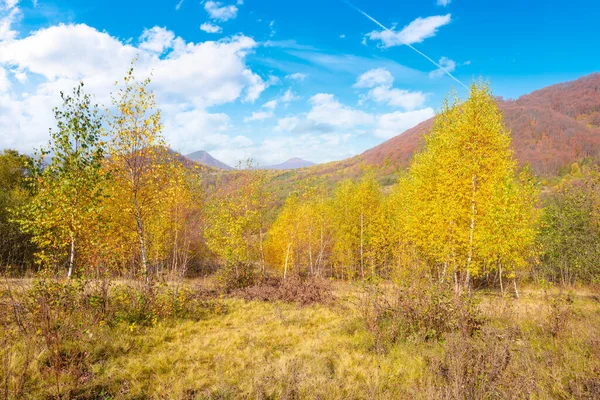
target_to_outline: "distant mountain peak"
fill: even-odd
[[[204,165],[213,167],[225,170],[232,170],[233,168],[217,159],[213,157],[207,152],[203,150],[201,150],[189,154],[184,157],[190,160]]]
[[[298,157],[293,157],[282,163],[274,165],[266,166],[262,166],[258,169],[282,170],[298,169],[308,167],[315,165],[315,163],[308,161]]]

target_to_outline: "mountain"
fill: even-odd
[[[213,167],[225,170],[233,170],[233,168],[218,160],[211,156],[208,152],[202,150],[186,155],[185,157],[190,160],[204,165]]]
[[[600,155],[600,73],[595,73],[574,81],[550,86],[522,96],[515,100],[498,99],[498,104],[504,114],[505,124],[512,134],[512,146],[520,166],[529,163],[537,174],[543,176],[556,176],[562,168],[585,157],[596,158]],[[433,122],[432,118],[353,158],[316,167],[320,171],[315,171],[317,175],[330,174],[343,170],[345,175],[352,176],[357,175],[364,166],[377,166],[381,175],[391,175],[400,168],[407,167],[415,151],[423,145],[423,136],[429,132]]]
[[[274,165],[268,166],[259,166],[258,169],[279,170],[285,170],[298,169],[313,166],[317,164],[304,160],[300,158],[294,157],[282,163]]]

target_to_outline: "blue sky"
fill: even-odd
[[[164,134],[172,147],[184,153],[203,149],[231,165],[241,158],[252,157],[262,164],[278,163],[295,155],[319,163],[349,157],[376,145],[433,115],[443,97],[455,86],[460,96],[466,92],[447,73],[468,84],[474,77],[488,79],[496,95],[512,98],[550,84],[573,79],[600,70],[599,34],[600,6],[590,0],[569,2],[508,0],[501,2],[454,0],[403,1],[353,0],[354,5],[393,31],[386,31],[342,0],[277,1],[273,0],[168,0],[164,1],[0,0],[0,148],[14,148],[26,152],[47,142],[48,128],[53,127],[52,107],[59,104],[59,90],[68,90],[81,78],[100,104],[109,104],[113,82],[124,74],[132,58],[138,55],[137,76],[153,75],[152,85],[163,113]],[[410,45],[435,61],[442,70],[410,48]]]

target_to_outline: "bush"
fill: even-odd
[[[216,276],[217,284],[220,290],[225,293],[228,293],[238,289],[245,288],[253,285],[256,281],[257,275],[253,264],[247,263],[237,263],[239,264],[225,266],[218,270]]]
[[[233,296],[240,297],[248,301],[252,300],[267,301],[281,301],[297,303],[303,305],[308,305],[318,303],[328,303],[333,299],[332,290],[329,282],[321,279],[313,278],[305,278],[295,275],[291,275],[288,279],[272,278],[266,278],[258,282],[256,285],[232,292]]]
[[[396,286],[387,289],[377,284],[367,284],[361,300],[360,309],[367,328],[374,336],[377,350],[385,350],[389,345],[401,340],[428,341],[441,339],[445,333],[458,331],[469,337],[481,327],[482,319],[475,300],[471,295],[463,293],[458,295],[450,285],[427,282],[413,284],[409,286]]]
[[[201,295],[197,296],[190,289],[179,287],[173,287],[163,283],[156,283],[149,285],[141,285],[123,284],[115,287],[110,308],[113,322],[117,323],[124,322],[128,324],[133,324],[146,326],[155,325],[159,320],[174,319],[188,319],[197,320],[203,318],[208,313],[217,309],[215,301],[203,300]]]

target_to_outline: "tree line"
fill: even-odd
[[[475,284],[496,285],[503,291],[510,285],[517,291],[516,279],[534,277],[569,284],[598,280],[600,178],[592,167],[579,172],[580,178],[563,183],[541,202],[539,183],[528,168],[518,169],[511,148],[511,136],[487,84],[473,83],[468,100],[461,101],[454,96],[444,102],[422,149],[416,153],[410,167],[393,186],[384,188],[368,169],[359,180],[344,180],[331,189],[323,178],[300,181],[279,207],[273,176],[268,171],[255,169],[250,161],[235,171],[222,174],[213,184],[206,185],[205,171],[169,150],[162,134],[161,114],[147,80],[137,81],[131,69],[120,83],[109,107],[103,112],[79,84],[70,95],[61,93],[63,105],[55,110],[56,128],[51,130],[49,144],[30,157],[7,149],[0,154],[0,268],[17,273],[43,268],[61,275],[85,274],[90,276],[119,275],[148,281],[164,273],[181,278],[207,266],[215,270],[226,288],[247,285],[270,274],[362,279],[384,278],[403,282],[421,273],[438,282],[453,282],[457,291],[468,290]]]

